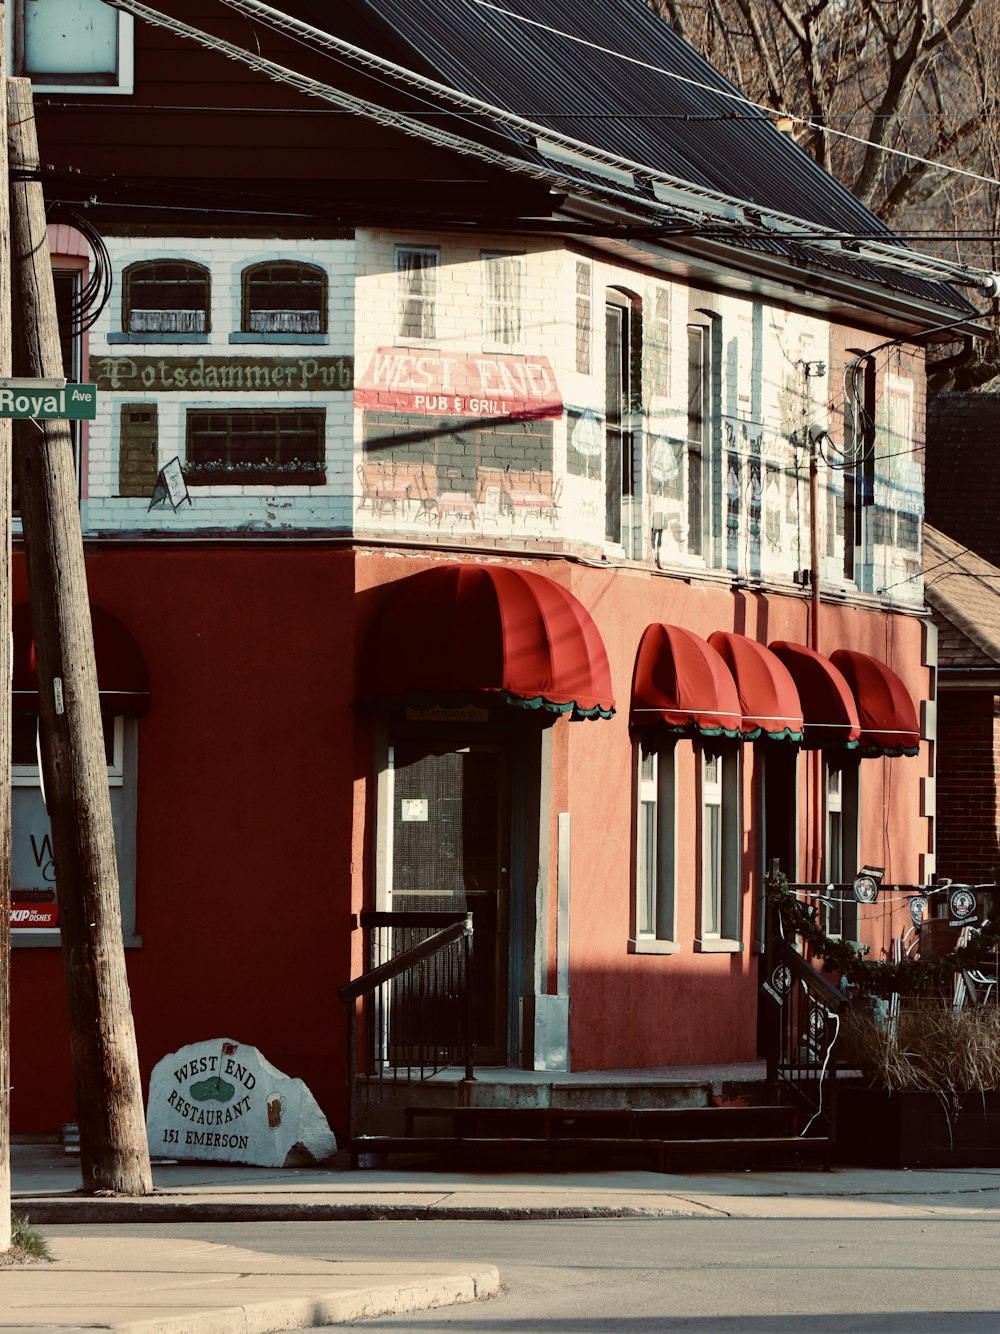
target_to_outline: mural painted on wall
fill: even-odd
[[[541,520],[551,529],[558,516],[562,479],[552,479],[553,429],[549,421],[510,420],[495,424],[476,419],[367,411],[363,417],[364,455],[358,467],[357,512],[394,527],[401,523],[452,527],[462,523],[474,530],[520,528]]]
[[[382,526],[428,526],[506,532],[530,528],[550,532],[558,519],[562,481],[553,477],[553,425],[549,418],[561,417],[563,404],[552,369],[546,358],[505,355],[453,355],[402,348],[378,348],[355,391],[355,405],[362,408],[363,459],[358,465],[355,505],[359,522],[366,517]]]
[[[522,356],[506,354],[453,354],[402,347],[378,348],[355,389],[355,405],[360,408],[408,413],[445,414],[461,417],[531,419],[561,416],[563,406],[550,362],[543,356]]]

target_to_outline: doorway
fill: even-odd
[[[402,739],[389,748],[389,791],[392,815],[385,906],[395,912],[471,912],[473,916],[472,1022],[477,1064],[504,1064],[507,1060],[511,836],[510,831],[510,751],[501,745],[476,744],[460,748],[424,739]]]

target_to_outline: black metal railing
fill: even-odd
[[[472,913],[363,912],[359,921],[366,934],[366,972],[340,989],[338,995],[347,1008],[348,1127],[351,1140],[370,1133],[379,1113],[416,1084],[449,1067],[464,1065],[464,1078],[474,1079],[470,981],[473,932]]]
[[[768,905],[764,975],[760,1004],[764,1007],[764,1027],[768,1085],[772,1100],[797,1108],[801,1135],[826,1136],[832,1143],[836,1133],[836,1093],[839,1039],[843,1017],[851,1000],[837,985],[809,962],[785,936],[779,911],[773,903]],[[790,892],[821,887],[788,885]]]

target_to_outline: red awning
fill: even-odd
[[[564,586],[532,570],[472,563],[439,565],[398,581],[377,611],[366,638],[361,665],[361,697],[493,695],[504,702],[582,718],[610,717],[615,712],[610,669],[603,641],[587,610]]]
[[[136,714],[145,710],[149,703],[149,686],[146,666],[141,652],[129,632],[110,614],[92,605],[91,610],[98,680],[102,711],[113,714]],[[12,614],[13,648],[13,706],[20,711],[37,712],[39,708],[35,650],[32,634],[30,604],[22,603],[14,607]]]
[[[722,657],[709,643],[692,632],[677,626],[652,624],[646,629],[640,642],[634,669],[631,702],[630,725],[641,730],[662,729],[679,734],[738,737],[741,733],[742,715],[735,682]]]
[[[709,637],[708,642],[724,660],[736,684],[742,714],[741,731],[744,739],[752,739],[760,735],[777,740],[801,741],[803,736],[803,712],[793,678],[784,663],[764,645],[743,635],[716,630]]]
[[[844,648],[831,653],[831,661],[847,681],[855,699],[861,727],[860,748],[864,755],[915,755],[919,752],[920,730],[915,706],[906,688],[896,673],[878,659],[858,651]]]
[[[771,651],[781,660],[793,678],[802,708],[804,720],[804,744],[810,748],[835,747],[856,748],[860,735],[860,724],[853,694],[845,678],[829,659],[805,645],[778,640],[770,645]]]

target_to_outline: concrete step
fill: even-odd
[[[656,1139],[787,1136],[796,1130],[795,1112],[790,1107],[765,1105],[724,1107],[710,1106],[670,1108],[605,1107],[601,1108],[442,1106],[407,1105],[404,1109],[404,1134],[414,1135],[418,1122],[424,1134],[452,1135],[459,1138],[512,1135],[549,1140],[583,1136],[589,1139],[611,1138]]]
[[[389,1155],[432,1155],[444,1163],[501,1162],[506,1166],[541,1161],[551,1168],[608,1168],[622,1161],[662,1172],[769,1169],[809,1166],[829,1168],[831,1147],[828,1139],[784,1136],[665,1140],[652,1138],[569,1136],[560,1138],[467,1136],[370,1136],[352,1140],[349,1147],[355,1167],[383,1167]]]

